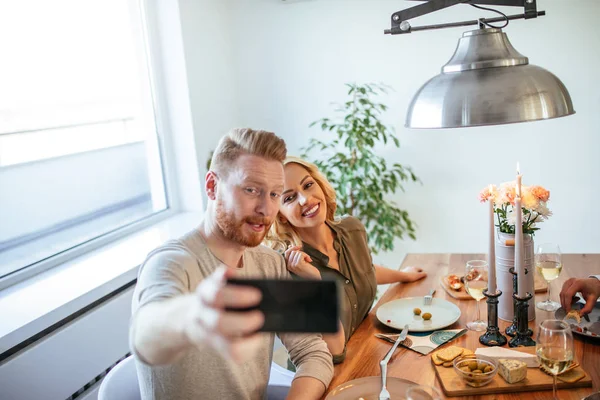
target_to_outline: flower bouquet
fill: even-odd
[[[482,190],[479,194],[479,201],[484,202],[493,201],[494,205],[494,212],[497,218],[497,226],[500,232],[510,234],[515,234],[516,212],[521,212],[522,218],[522,228],[524,234],[529,234],[533,236],[538,229],[537,224],[547,220],[552,214],[547,205],[551,193],[543,187],[538,185],[530,186],[521,185],[521,210],[515,210],[516,185],[513,181],[502,183],[499,187],[492,185]]]

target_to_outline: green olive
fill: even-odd
[[[469,369],[472,371],[476,370],[477,368],[477,362],[475,361],[470,361],[468,364]]]

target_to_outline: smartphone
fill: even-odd
[[[339,309],[339,290],[338,283],[333,280],[285,280],[263,279],[236,279],[228,279],[228,284],[252,286],[258,288],[262,293],[262,300],[257,307],[242,309],[227,309],[233,311],[244,311],[258,309],[263,312],[265,319],[264,326],[258,331],[265,332],[296,333],[334,333],[338,331]]]

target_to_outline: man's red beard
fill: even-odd
[[[216,218],[218,227],[225,238],[243,246],[250,247],[258,246],[263,240],[272,224],[272,222],[268,218],[256,216],[252,217],[244,217],[241,221],[236,219],[233,213],[227,212],[221,200],[217,200],[216,209]],[[244,227],[248,223],[254,225],[264,224],[263,232],[255,232],[249,231]]]

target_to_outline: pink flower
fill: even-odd
[[[513,182],[508,182],[501,185],[500,192],[499,201],[498,199],[497,203],[504,204],[509,204],[514,205],[514,201],[516,196],[516,191],[515,186]]]
[[[546,202],[549,200],[550,192],[544,188],[540,186],[532,186],[530,189],[531,193],[538,199],[541,201]]]
[[[495,187],[493,186],[489,186],[480,191],[480,192],[478,196],[479,201],[483,203],[488,201],[491,200],[493,201],[495,198]]]

